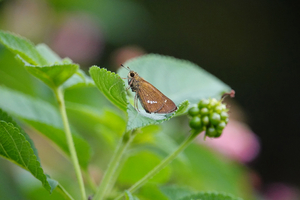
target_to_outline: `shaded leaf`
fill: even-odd
[[[1,96],[0,101],[0,107],[9,113],[16,116],[24,121],[40,132],[56,144],[65,153],[69,156],[69,151],[64,132],[61,117],[58,112],[57,109],[50,104],[41,100],[36,99],[15,91],[0,86],[0,92]],[[77,135],[73,135],[74,142],[80,165],[80,166],[86,170],[90,156],[90,149],[89,144]]]
[[[44,188],[51,193],[56,186],[57,185],[56,181],[48,179],[44,173],[39,162],[32,149],[30,143],[26,139],[23,134],[21,134],[19,129],[14,126],[13,124],[0,120],[0,155],[7,159],[11,161],[28,171],[35,177],[40,180]]]
[[[103,68],[98,68],[100,67],[94,66],[90,68],[89,72],[96,85],[101,92],[114,104],[121,109],[121,110],[126,111],[127,103],[127,101],[125,93],[124,83],[120,77],[118,75]]]
[[[14,53],[19,55],[27,62],[33,65],[46,65],[48,64],[44,57],[40,55],[40,54],[33,44],[28,40],[22,37],[12,33],[8,32],[0,31],[0,43],[1,43],[7,48]]]

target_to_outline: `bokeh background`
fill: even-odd
[[[253,184],[255,189],[270,199],[298,199],[300,179],[299,132],[300,109],[298,96],[300,64],[299,6],[291,1],[278,0],[272,1],[240,1],[236,0],[230,1],[217,0],[213,1],[196,1],[188,0],[184,1],[118,0],[5,0],[0,2],[0,29],[7,30],[17,33],[29,39],[35,43],[45,43],[62,57],[69,57],[87,71],[91,65],[97,65],[114,71],[127,59],[148,53],[158,53],[192,61],[216,76],[229,85],[236,91],[236,97],[230,102],[234,120],[244,123],[239,131],[249,133],[249,138],[242,135],[241,140],[244,147],[242,156],[250,152],[250,158],[240,158],[253,172]],[[26,85],[17,84],[12,77],[6,76],[7,70],[0,62],[0,83],[5,83],[13,88],[30,94],[37,91],[26,91]],[[230,143],[230,137],[227,143],[237,147],[237,143]],[[0,46],[0,51],[4,52],[4,48]],[[244,142],[254,140],[249,144]]]

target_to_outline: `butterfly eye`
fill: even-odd
[[[130,77],[134,77],[135,75],[132,71],[130,74]]]

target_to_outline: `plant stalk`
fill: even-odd
[[[72,135],[70,130],[70,126],[68,120],[66,110],[64,99],[63,91],[61,89],[57,88],[55,92],[56,96],[59,106],[60,114],[61,114],[64,127],[65,135],[66,133],[66,138],[70,153],[72,162],[75,170],[76,176],[78,180],[82,200],[86,200],[86,194],[83,179],[76,151],[75,146]]]
[[[108,190],[110,190],[114,181],[114,176],[122,158],[127,148],[133,139],[135,135],[136,130],[125,132],[115,151],[113,156],[104,175],[101,184],[100,184],[96,193],[93,199],[94,200],[102,200],[106,197]]]
[[[164,168],[172,161],[173,161],[175,157],[185,149],[193,140],[199,133],[200,132],[193,132],[195,133],[191,133],[191,135],[171,154],[167,157],[158,165],[142,178],[128,189],[126,190],[131,193],[132,193],[138,189],[142,186],[155,175]],[[119,200],[126,195],[123,193],[119,195],[115,200]]]

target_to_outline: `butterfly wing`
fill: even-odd
[[[143,81],[139,83],[139,87],[137,91],[138,98],[139,98],[144,109],[149,113],[170,113],[176,110],[178,108],[177,107],[173,101],[167,97],[151,84],[144,80]]]

